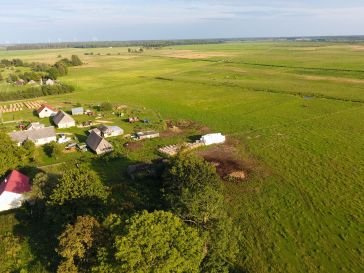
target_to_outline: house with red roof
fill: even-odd
[[[0,184],[0,211],[3,211],[20,207],[25,199],[23,195],[31,190],[30,181],[29,177],[14,169]]]
[[[45,104],[43,104],[37,111],[39,118],[45,118],[53,116],[57,114],[58,110],[57,110],[49,105]]]

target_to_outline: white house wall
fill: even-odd
[[[57,125],[59,129],[60,128],[68,128],[73,127],[75,126],[75,122],[70,122],[68,123],[60,123]]]
[[[54,141],[58,141],[57,140],[56,136],[52,137],[51,137],[40,139],[39,139],[35,141],[34,142],[36,146],[40,146]]]
[[[45,108],[45,109],[42,110],[39,114],[39,118],[45,118],[50,117],[55,115],[56,113],[51,110]]]
[[[23,196],[24,195],[15,193],[4,191],[0,196],[0,211],[5,211],[11,209],[17,208],[21,206],[22,204]]]

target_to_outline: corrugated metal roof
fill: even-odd
[[[56,136],[55,128],[52,126],[48,127],[47,127],[34,130],[18,131],[10,133],[9,134],[13,141],[18,142],[16,143],[21,143],[27,140],[28,139],[34,141],[41,139],[53,137],[57,137]]]

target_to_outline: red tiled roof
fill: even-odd
[[[57,112],[57,110],[49,105],[45,104],[43,104],[37,111],[38,115],[44,108],[47,108],[53,111],[53,112]]]
[[[1,195],[4,191],[21,194],[27,192],[31,191],[30,182],[29,184],[30,179],[28,177],[16,170],[13,170],[0,185],[0,193]]]

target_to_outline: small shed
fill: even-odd
[[[124,134],[124,130],[117,126],[111,126],[101,125],[94,131],[97,133],[102,136],[106,138],[109,137],[117,136],[122,135]]]
[[[146,131],[144,132],[140,132],[136,133],[137,137],[139,140],[148,139],[156,138],[160,136],[158,132],[154,131]]]
[[[82,107],[76,107],[78,108],[73,108],[71,109],[72,115],[83,115],[84,113],[84,108]]]
[[[47,85],[54,85],[55,81],[51,79],[49,79],[44,83]]]
[[[207,134],[202,136],[200,140],[205,145],[220,144],[225,142],[226,141],[226,137],[220,133],[214,133],[210,134]]]
[[[45,128],[45,125],[38,122],[32,122],[34,123],[30,123],[27,127],[26,130],[36,130],[40,129]]]

